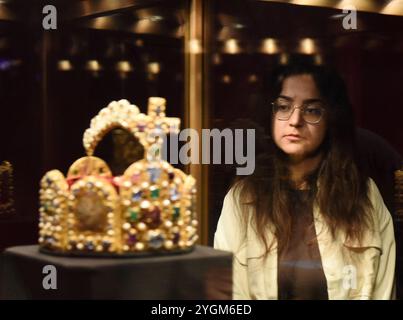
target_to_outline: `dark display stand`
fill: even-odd
[[[137,258],[76,258],[48,255],[39,252],[38,245],[13,247],[8,249],[2,254],[0,262],[0,299],[7,299],[231,299],[232,293],[232,253],[220,251],[204,246],[196,246],[191,253]],[[43,283],[49,273],[44,266],[48,265],[55,266],[57,289],[44,289]]]

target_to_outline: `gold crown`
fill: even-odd
[[[139,112],[138,107],[130,104],[127,100],[113,101],[96,116],[92,119],[90,128],[85,131],[83,141],[87,156],[79,159],[72,164],[68,171],[67,178],[58,170],[48,171],[42,179],[40,186],[40,202],[39,243],[42,250],[47,252],[77,254],[129,254],[186,251],[192,249],[197,239],[197,221],[195,217],[195,179],[161,159],[162,134],[179,133],[180,119],[165,117],[165,98],[151,97],[148,102],[148,115]],[[136,137],[144,147],[145,158],[131,164],[121,176],[114,177],[106,163],[102,159],[92,156],[98,143],[107,132],[118,127],[124,128]]]

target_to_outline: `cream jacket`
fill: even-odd
[[[370,199],[375,210],[373,210],[375,226],[374,230],[368,231],[365,235],[362,243],[347,240],[346,236],[340,233],[333,239],[316,205],[313,210],[314,221],[319,249],[326,279],[329,299],[393,299],[395,295],[394,290],[395,260],[396,256],[394,232],[392,219],[374,182],[370,178],[369,183]],[[271,228],[267,228],[267,239],[275,243],[265,260],[263,256],[265,248],[251,226],[250,221],[245,226],[240,217],[241,211],[235,193],[231,189],[225,197],[214,240],[214,248],[234,253],[233,266],[233,299],[278,299],[277,274],[277,243]],[[334,201],[343,201],[341,198]]]

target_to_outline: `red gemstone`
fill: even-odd
[[[145,213],[144,218],[145,216],[145,221],[151,228],[155,228],[159,226],[161,223],[161,212],[159,208],[157,207],[155,207],[155,208]]]

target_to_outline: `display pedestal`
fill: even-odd
[[[232,293],[232,254],[204,246],[198,246],[190,253],[170,255],[132,258],[104,258],[70,257],[54,256],[40,253],[37,245],[31,246],[21,246],[9,248],[2,254],[0,262],[0,299],[7,299],[231,299]],[[45,289],[43,284],[50,284],[50,274],[45,267],[50,265],[55,267],[57,289]]]

